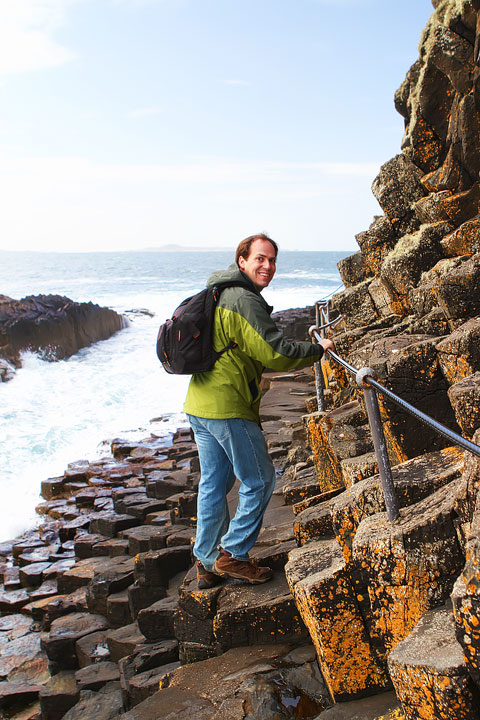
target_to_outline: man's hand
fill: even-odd
[[[326,339],[326,338],[319,341],[318,344],[321,345],[325,353],[328,349],[329,350],[335,351],[335,346],[332,340],[330,339]]]

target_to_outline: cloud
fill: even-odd
[[[2,0],[0,31],[0,75],[5,75],[55,67],[71,61],[75,56],[71,50],[63,46],[54,39],[55,32],[66,23],[66,17],[68,8],[75,3],[82,0]]]

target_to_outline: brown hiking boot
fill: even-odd
[[[217,573],[207,570],[198,559],[196,562],[196,571],[197,577],[198,589],[208,589],[214,587],[220,583],[222,579]]]
[[[220,548],[220,554],[215,562],[214,567],[215,571],[221,575],[225,575],[229,577],[245,580],[252,584],[259,584],[264,583],[272,579],[273,575],[273,571],[268,567],[260,567],[253,564],[252,561],[243,561],[235,559],[228,551]]]

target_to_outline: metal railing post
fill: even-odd
[[[370,368],[364,367],[357,372],[356,377],[357,384],[363,389],[366,407],[380,476],[388,517],[391,522],[397,519],[399,515],[399,508],[394,486],[386,445],[376,392],[365,380],[368,376],[376,380],[374,371]]]
[[[320,360],[314,363],[315,383],[317,399],[317,409],[322,412],[325,410],[324,391],[323,375],[321,369]],[[315,302],[315,307],[316,325],[318,328],[320,324],[319,307],[319,302]],[[313,341],[313,335],[312,337],[312,343]]]

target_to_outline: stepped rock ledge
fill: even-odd
[[[110,720],[192,720],[474,720],[480,718],[480,458],[461,449],[384,399],[380,407],[401,515],[392,523],[388,519],[362,393],[330,356],[322,364],[326,410],[318,411],[312,371],[265,375],[261,420],[277,471],[277,485],[251,558],[274,567],[274,581],[255,588],[232,580],[202,592],[197,589],[192,556],[199,468],[197,453],[187,431],[179,429],[170,443],[152,434],[139,443],[111,442],[111,455],[97,462],[75,461],[61,477],[42,479],[39,528],[0,545],[3,586],[0,592],[0,714],[14,720]],[[338,353],[356,368],[371,366],[383,384],[440,423],[480,444],[480,0],[433,0],[433,13],[421,37],[419,58],[395,95],[395,106],[406,121],[401,153],[384,164],[371,188],[383,211],[357,239],[360,250],[338,264],[345,288],[332,298],[332,311],[342,316],[333,335]],[[303,338],[311,318],[298,311],[281,319],[290,335]]]

